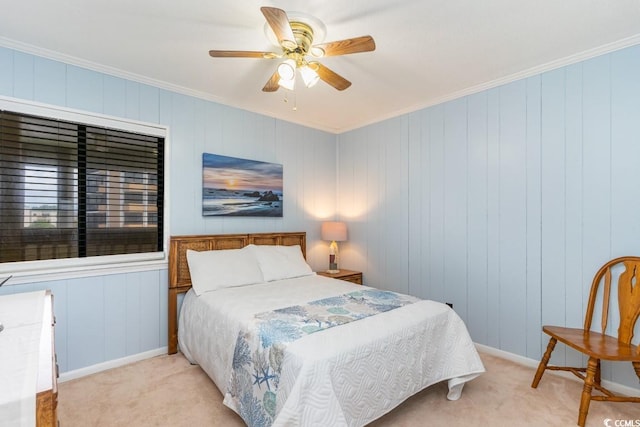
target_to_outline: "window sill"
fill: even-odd
[[[162,257],[161,258],[148,260],[138,260],[114,262],[94,263],[79,263],[77,259],[67,261],[58,266],[53,267],[31,268],[22,268],[18,271],[9,267],[0,268],[0,280],[12,275],[13,277],[3,285],[8,286],[39,282],[73,279],[78,278],[147,271],[160,270],[164,270],[168,268],[168,262],[166,258]]]

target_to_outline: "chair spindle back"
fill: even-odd
[[[596,274],[592,283],[585,320],[584,331],[590,331],[599,287],[604,278],[603,300],[601,324],[601,331],[604,335],[607,325],[610,307],[610,299],[612,280],[612,268],[624,264],[624,270],[618,278],[618,305],[620,320],[618,331],[618,341],[629,344],[633,338],[635,324],[640,316],[640,257],[627,256],[614,259],[603,265]]]

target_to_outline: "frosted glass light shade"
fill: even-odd
[[[318,74],[308,66],[304,66],[299,69],[299,70],[306,87],[310,88],[312,87],[318,82],[319,78]]]
[[[295,87],[295,79],[287,80],[281,78],[278,82],[278,85],[286,89],[293,91]]]
[[[288,59],[283,62],[279,64],[277,70],[281,80],[293,80],[295,77],[296,64],[292,59]]]

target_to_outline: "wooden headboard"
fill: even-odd
[[[178,314],[177,310],[178,294],[187,292],[191,287],[191,282],[186,255],[188,249],[199,251],[230,249],[239,249],[250,244],[261,245],[283,245],[287,246],[300,245],[304,257],[306,258],[306,232],[279,232],[275,233],[231,234],[174,236],[170,237],[169,252],[169,260],[168,327],[168,354],[174,354],[178,351],[177,318]]]

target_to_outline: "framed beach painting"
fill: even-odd
[[[242,216],[283,217],[283,165],[246,159],[203,153],[203,162],[202,216]]]

